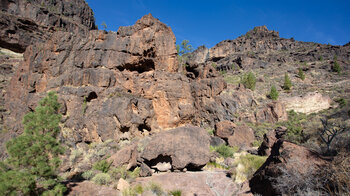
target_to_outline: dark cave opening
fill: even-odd
[[[122,66],[118,67],[117,66],[118,70],[123,71],[123,70],[136,71],[139,73],[141,73],[153,70],[155,69],[155,65],[153,60],[151,59],[142,59],[141,61],[136,64],[126,64]]]
[[[123,126],[120,128],[120,131],[123,133],[129,132],[129,129],[131,128]]]
[[[91,91],[85,99],[87,103],[88,102],[89,102],[94,99],[97,99],[98,97],[96,93],[97,92],[92,91],[92,93]]]
[[[140,124],[139,126],[138,124],[138,129],[140,132],[144,132],[144,130],[147,130],[149,133],[151,130],[151,129],[148,125],[144,124]]]

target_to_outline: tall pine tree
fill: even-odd
[[[9,157],[5,162],[7,167],[2,166],[3,170],[0,176],[0,191],[5,191],[12,194],[12,191],[18,191],[24,194],[58,194],[63,194],[65,187],[60,184],[56,174],[56,170],[60,163],[59,156],[65,151],[57,139],[60,130],[59,125],[62,116],[58,112],[60,107],[57,96],[54,92],[49,92],[47,96],[40,101],[34,112],[31,112],[25,115],[23,120],[24,130],[23,134],[9,141],[6,146]],[[19,181],[22,179],[27,179],[28,183],[22,187],[15,181]],[[12,181],[4,182],[4,176],[9,176],[12,172]],[[38,191],[38,186],[42,191]]]

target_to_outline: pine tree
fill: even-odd
[[[336,61],[334,61],[334,65],[332,67],[333,72],[338,72],[336,73],[340,74],[341,70],[339,63]]]
[[[299,68],[299,70],[298,75],[301,80],[304,80],[305,79],[305,75],[302,69],[303,68]]]
[[[269,95],[269,98],[273,100],[277,100],[279,95],[277,90],[275,86],[273,85],[271,88]]]
[[[241,83],[247,88],[253,90],[255,90],[256,84],[256,79],[255,75],[251,72],[247,73],[249,74],[244,74],[241,78]]]
[[[193,51],[193,48],[191,44],[190,45],[188,40],[184,40],[181,42],[181,46],[179,45],[176,46],[177,52],[180,56],[182,55]]]
[[[285,76],[283,88],[285,90],[290,90],[292,86],[292,83],[287,73],[285,73]]]
[[[25,115],[23,120],[24,130],[23,134],[7,142],[6,146],[9,157],[6,161],[8,168],[5,173],[1,173],[0,181],[1,187],[8,187],[9,190],[14,189],[23,193],[24,194],[38,191],[35,186],[43,188],[46,192],[43,193],[53,194],[51,193],[55,190],[55,194],[63,194],[65,187],[59,183],[56,173],[56,170],[60,163],[59,156],[65,151],[57,139],[60,130],[59,125],[62,116],[58,112],[60,107],[57,96],[54,92],[49,92],[47,96],[40,101],[34,112],[31,112]],[[9,173],[13,173],[13,180],[14,183],[22,178],[26,179],[27,177],[28,182],[35,182],[34,185],[30,183],[25,187],[19,187],[15,184],[11,184],[13,186],[5,185],[12,182],[12,181],[6,182],[3,181],[5,175],[9,175]]]

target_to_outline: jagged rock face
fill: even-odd
[[[2,0],[0,4],[1,11],[0,14],[0,47],[7,48],[17,52],[24,52],[26,47],[37,42],[42,42],[47,40],[53,32],[60,30],[79,34],[95,28],[95,21],[93,13],[91,9],[84,0],[71,1],[57,0],[52,1],[40,0],[33,0],[29,1],[19,0]]]
[[[208,50],[205,46],[198,47],[198,49],[191,53],[186,55],[186,63],[190,65],[203,63],[216,65],[218,70],[230,70],[236,67],[245,69],[246,68],[265,68],[270,64],[275,63],[280,64],[288,62],[303,62],[316,61],[321,57],[326,60],[331,60],[336,54],[338,57],[338,61],[347,64],[347,60],[350,56],[347,46],[335,46],[318,44],[310,42],[295,41],[292,37],[291,39],[280,38],[278,32],[268,30],[265,25],[264,26],[256,27],[252,30],[234,40],[224,40]],[[345,69],[349,69],[348,65]]]
[[[145,145],[141,157],[147,165],[151,166],[149,167],[155,166],[159,163],[170,163],[173,170],[180,170],[186,168],[192,170],[197,170],[204,166],[209,160],[209,152],[210,138],[206,130],[200,128],[189,125],[187,126],[181,127],[165,132],[160,133],[152,137],[149,142]]]
[[[122,133],[129,132],[143,132],[143,129],[149,130],[157,127],[153,113],[166,109],[163,105],[165,93],[173,92],[172,97],[181,96],[180,88],[184,91],[184,97],[190,97],[190,85],[178,86],[177,78],[182,76],[176,75],[171,75],[169,80],[164,76],[176,70],[176,63],[175,37],[169,28],[150,15],[147,15],[138,21],[134,26],[122,28],[116,33],[107,33],[103,31],[92,31],[87,35],[73,34],[65,32],[58,32],[53,35],[52,39],[45,44],[39,43],[28,48],[24,55],[24,61],[11,81],[9,89],[13,89],[7,95],[7,106],[11,112],[8,122],[20,122],[21,116],[29,109],[18,103],[26,104],[29,108],[34,109],[34,105],[45,92],[52,90],[57,91],[67,109],[65,120],[65,126],[75,132],[84,131],[83,136],[76,135],[72,138],[77,141],[96,141],[110,137],[115,139],[116,135],[111,133],[117,130]],[[158,78],[165,81],[155,85]],[[162,74],[155,74],[154,71],[165,72]],[[134,80],[133,75],[141,75]],[[128,81],[136,82],[130,86]],[[179,88],[171,90],[175,85]],[[158,100],[150,101],[158,96]],[[15,130],[20,127],[12,126]]]
[[[56,32],[47,43],[38,43],[27,48],[24,54],[24,60],[11,80],[6,97],[6,108],[9,112],[5,124],[10,130],[21,131],[21,119],[26,112],[34,109],[39,100],[49,91],[56,91],[61,99],[63,119],[62,123],[63,137],[68,143],[91,142],[104,141],[108,139],[121,140],[129,140],[135,136],[147,135],[150,131],[154,132],[174,128],[190,123],[198,125],[205,123],[214,125],[216,121],[232,119],[237,106],[234,95],[222,94],[227,85],[211,67],[205,67],[200,75],[190,78],[181,73],[177,73],[177,63],[175,43],[175,38],[170,28],[148,14],[130,27],[121,27],[118,32],[91,31],[87,34],[74,34],[66,32]]]

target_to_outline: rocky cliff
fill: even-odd
[[[187,55],[187,59],[186,61],[189,65],[201,63],[208,63],[217,65],[220,70],[231,70],[236,68],[266,68],[269,64],[276,63],[281,65],[285,63],[318,61],[320,57],[324,60],[332,60],[335,55],[339,57],[338,61],[346,62],[350,56],[348,49],[348,46],[336,46],[319,44],[311,42],[307,42],[297,41],[292,38],[288,39],[279,37],[279,32],[268,30],[266,26],[260,26],[233,40],[224,40],[208,50],[204,45],[200,47],[192,53]]]
[[[149,176],[157,172],[180,172],[156,177],[161,182],[181,175],[198,184],[189,193],[225,193],[226,189],[236,193],[247,190],[226,177],[244,171],[237,161],[246,156],[247,152],[241,152],[225,157],[209,150],[209,145],[216,146],[223,144],[254,154],[269,155],[267,161],[251,180],[251,186],[256,193],[264,193],[259,183],[268,184],[267,193],[279,193],[267,177],[277,177],[282,170],[275,171],[273,167],[289,167],[290,159],[308,162],[312,152],[289,141],[280,140],[277,133],[267,134],[259,150],[251,146],[262,141],[262,136],[280,122],[293,129],[295,117],[288,121],[287,109],[302,112],[312,116],[296,125],[303,128],[300,134],[304,142],[315,136],[316,125],[313,120],[322,115],[339,118],[345,122],[349,121],[348,108],[333,102],[350,97],[349,65],[350,45],[334,46],[281,38],[278,32],[268,30],[265,26],[257,27],[234,40],[226,40],[209,49],[203,46],[191,53],[178,57],[175,45],[176,39],[171,28],[149,14],[144,16],[133,25],[119,28],[117,32],[95,31],[93,13],[84,1],[46,1],[42,0],[22,1],[2,1],[1,3],[0,36],[0,68],[1,83],[0,88],[1,124],[6,131],[0,132],[1,158],[5,156],[4,142],[21,133],[23,128],[21,122],[25,113],[34,110],[40,99],[50,91],[57,92],[61,106],[60,112],[62,116],[60,141],[69,148],[64,156],[60,171],[69,174],[69,181],[81,177],[81,173],[90,170],[96,161],[108,159],[113,167],[119,168],[123,166],[130,170],[140,166],[140,177]],[[235,172],[222,171],[216,172],[207,171],[195,174],[181,172],[189,170],[199,171],[209,162],[223,168],[234,168]],[[246,89],[240,80],[250,70],[256,77],[256,90]],[[291,90],[283,90],[283,80],[285,73],[289,74],[293,84]],[[270,100],[267,95],[274,84],[279,92],[278,100]],[[299,68],[305,72],[305,81],[298,76]],[[162,182],[168,187],[177,187],[176,183]],[[333,71],[336,64],[340,64],[341,72]],[[72,193],[85,189],[77,186]],[[217,182],[211,175],[217,176],[222,182]],[[317,156],[319,163],[327,164]],[[283,128],[283,132],[288,132],[288,128]],[[94,187],[94,191],[98,191],[100,187]]]
[[[56,0],[52,1],[38,0],[16,0],[12,1],[6,0],[1,0],[0,5],[0,47],[6,48],[18,52],[24,52],[26,47],[37,42],[44,42],[50,37],[53,32],[58,31],[65,31],[79,34],[95,28],[95,21],[93,13],[90,7],[86,4],[84,0],[70,1],[66,1]]]

